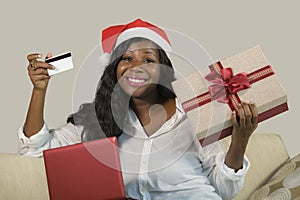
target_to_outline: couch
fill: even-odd
[[[266,191],[270,193],[270,190],[265,185],[278,170],[288,162],[290,163],[289,156],[281,138],[278,134],[270,133],[255,133],[251,138],[246,153],[251,163],[251,167],[246,177],[243,189],[234,199],[237,200],[242,200],[249,199],[252,194],[251,199],[263,199],[260,195],[266,195]],[[0,199],[9,200],[44,200],[49,199],[45,172],[43,158],[34,158],[26,156],[21,156],[14,154],[2,154],[0,156]],[[230,137],[226,138],[221,141],[226,149],[230,143]],[[299,191],[300,185],[297,190]],[[265,188],[262,191],[261,188]]]

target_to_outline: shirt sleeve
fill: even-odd
[[[250,163],[246,156],[244,156],[243,165],[242,169],[241,169],[236,172],[225,164],[225,159],[226,153],[223,151],[217,153],[210,156],[205,156],[207,157],[203,159],[202,163],[204,171],[207,175],[212,185],[215,187],[216,191],[224,200],[231,199],[242,189],[245,177],[249,169],[250,165]]]
[[[20,127],[18,131],[19,142],[19,146],[18,153],[21,155],[26,155],[34,157],[40,157],[43,155],[43,151],[47,149],[64,146],[73,144],[81,142],[81,138],[82,128],[81,126],[76,126],[71,123],[67,123],[66,125],[61,127],[57,129],[53,129],[49,130],[46,124],[44,124],[40,131],[30,137],[25,136],[23,131],[23,127]]]

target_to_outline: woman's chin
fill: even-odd
[[[142,98],[148,96],[152,93],[154,95],[153,90],[156,91],[156,84],[142,84],[144,85],[136,86],[131,86],[123,89],[127,94],[128,95],[133,98]]]
[[[125,88],[123,88],[126,93],[130,96],[133,97],[137,97],[142,96],[142,95],[146,89],[143,87],[144,85],[140,86],[133,86]]]

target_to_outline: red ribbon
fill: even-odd
[[[232,70],[227,68],[224,69],[221,63],[219,62],[209,66],[211,73],[206,76],[207,80],[213,83],[216,86],[211,86],[208,91],[197,96],[182,103],[185,112],[188,112],[194,109],[202,106],[210,102],[214,99],[219,99],[219,101],[227,103],[232,111],[237,109],[237,106],[241,101],[238,95],[234,93],[247,88],[251,85],[274,74],[272,67],[268,65],[250,73],[246,75],[247,77],[245,78],[245,74],[244,72],[237,74],[233,76]]]
[[[216,100],[219,102],[230,104],[230,100],[229,95],[231,94],[235,94],[239,91],[249,88],[250,86],[249,80],[246,73],[242,72],[237,74],[233,76],[233,73],[231,68],[223,68],[220,70],[220,74],[215,71],[213,71],[204,78],[213,84],[209,86],[209,90],[212,100]]]

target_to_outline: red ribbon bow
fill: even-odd
[[[219,74],[215,71],[213,71],[204,78],[213,84],[209,86],[209,91],[211,95],[212,100],[216,100],[219,102],[225,103],[229,103],[230,101],[229,95],[237,93],[238,91],[246,89],[250,87],[250,84],[247,76],[245,72],[239,73],[233,76],[233,73],[231,68],[224,68],[220,70],[220,74]]]

